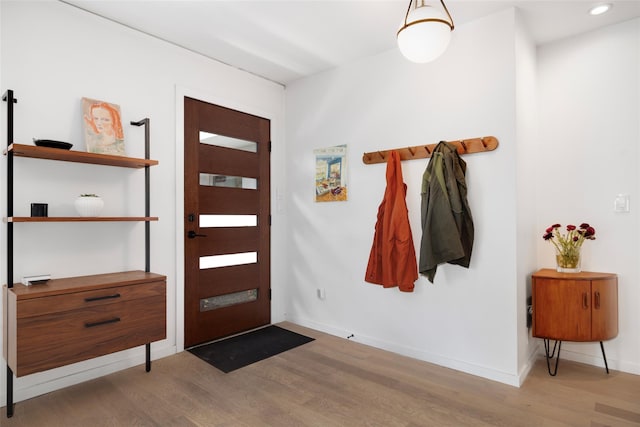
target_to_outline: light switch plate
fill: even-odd
[[[630,210],[630,198],[628,194],[618,194],[615,199],[614,204],[614,211],[617,212],[629,212]]]

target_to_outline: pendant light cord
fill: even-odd
[[[443,0],[440,1],[448,17],[450,22],[442,20],[437,19],[433,19],[430,21],[436,21],[441,22],[446,24],[450,27],[453,32],[454,28],[454,25],[452,17],[446,5]],[[412,4],[414,0],[410,0],[405,17],[404,24],[402,28],[398,32],[398,33],[408,26],[408,16],[410,12]],[[424,6],[424,0],[421,0],[421,7]],[[422,22],[421,20],[416,22]]]

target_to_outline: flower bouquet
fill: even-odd
[[[549,241],[555,246],[556,252],[557,272],[580,272],[580,253],[581,247],[585,240],[595,240],[595,229],[586,223],[582,223],[579,227],[570,224],[566,226],[566,233],[562,233],[560,224],[555,224],[546,229],[542,239]]]

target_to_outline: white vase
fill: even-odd
[[[81,217],[98,217],[104,205],[103,201],[100,197],[88,196],[80,196],[75,200],[74,205]]]

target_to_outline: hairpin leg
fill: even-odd
[[[600,344],[605,365],[606,373],[609,374],[609,370],[606,356],[604,348],[603,343],[604,342],[600,341]]]
[[[558,367],[558,363],[560,358],[560,354],[561,346],[562,341],[555,341],[554,345],[553,350],[550,355],[549,353],[550,347],[550,343],[549,339],[544,339],[545,353],[548,371],[551,376],[556,376]],[[554,370],[552,373],[550,365],[549,360],[554,358],[556,351],[556,345],[558,351],[555,364]]]
[[[145,368],[146,372],[150,372],[151,368],[150,346],[150,343],[147,343],[145,346]]]

